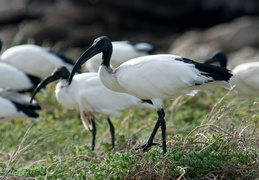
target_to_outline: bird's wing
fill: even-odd
[[[82,122],[84,127],[86,128],[84,129],[91,130],[89,131],[93,130],[92,122],[90,121],[95,120],[94,114],[88,111],[80,111],[80,115],[81,119]]]
[[[173,98],[181,94],[188,94],[191,92],[185,88],[191,86],[197,78],[192,64],[185,64],[180,61],[171,61],[172,56],[158,56],[162,59],[157,60],[157,56],[147,56],[142,58],[137,58],[130,62],[129,61],[125,63],[117,69],[116,75],[120,85],[130,93],[143,99],[157,98],[168,99]]]

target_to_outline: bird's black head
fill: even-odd
[[[57,80],[62,79],[67,80],[70,74],[68,70],[65,66],[61,66],[61,67],[56,68],[49,77],[46,78],[38,84],[38,85],[34,90],[31,97],[30,104],[37,93],[38,92],[43,88],[49,84],[50,83]]]
[[[59,79],[63,79],[67,80],[70,74],[70,73],[66,67],[64,66],[62,66],[57,68],[53,71],[52,76],[57,76],[57,79],[59,76]]]
[[[70,84],[74,75],[76,72],[80,67],[82,65],[88,60],[97,54],[102,53],[103,53],[102,60],[102,65],[105,65],[107,68],[110,64],[110,60],[112,53],[113,48],[112,45],[111,41],[108,37],[104,36],[101,36],[94,40],[93,44],[82,54],[76,62],[69,77],[68,82]]]
[[[112,48],[111,44],[111,40],[106,36],[103,36],[96,38],[91,46],[93,47],[97,47],[98,49],[95,50],[98,51],[99,49],[99,53],[102,52],[109,50],[111,48]]]
[[[227,57],[225,53],[223,51],[219,50],[215,52],[214,52],[211,57],[204,62],[204,64],[211,64],[217,62],[219,62],[221,67],[222,67],[226,68],[227,64]]]

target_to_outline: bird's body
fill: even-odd
[[[234,75],[230,80],[230,82],[232,85],[236,85],[235,89],[237,90],[240,95],[245,96],[255,97],[259,97],[259,62],[251,62],[249,63],[244,63],[237,66],[233,69],[233,73]]]
[[[134,45],[127,41],[114,41],[112,42],[113,48],[113,53],[111,59],[111,63],[113,67],[117,67],[124,62],[130,59],[151,54],[154,50],[155,49],[154,45],[153,45],[149,43],[138,43]],[[102,59],[102,58],[101,54],[97,54],[88,61],[86,63],[86,69],[91,72],[97,72],[101,63]]]
[[[16,119],[18,118],[27,119],[33,119],[31,120],[39,121],[39,115],[34,111],[40,109],[40,106],[34,101],[31,105],[30,103],[30,99],[29,97],[16,92],[3,89],[0,89],[0,122],[3,122]]]
[[[45,82],[43,81],[32,96],[32,99],[36,93],[38,89],[55,80],[61,79],[60,81],[56,86],[55,94],[57,99],[60,104],[69,109],[80,109],[80,116],[83,124],[86,129],[93,131],[95,127],[93,120],[94,113],[99,113],[104,115],[107,117],[120,115],[119,111],[135,107],[145,107],[154,108],[150,103],[147,103],[140,99],[131,95],[123,93],[114,92],[104,86],[100,81],[98,73],[82,73],[75,76],[74,77],[72,82],[69,86],[67,80],[69,76],[68,70],[64,67],[60,67],[55,71],[53,73]],[[109,118],[107,122],[111,123]],[[109,102],[113,102],[112,104]],[[92,135],[95,136],[95,134]]]
[[[61,80],[56,86],[55,94],[57,99],[60,104],[67,108],[74,109],[80,109],[81,114],[86,113],[100,113],[107,116],[116,116],[121,115],[119,111],[138,106],[153,107],[149,104],[144,102],[140,99],[131,95],[123,93],[117,93],[105,87],[100,80],[98,73],[82,73],[74,76],[72,83],[68,86],[67,81]],[[82,121],[88,121],[85,117],[81,115]],[[92,129],[90,128],[86,126],[87,129]],[[111,104],[110,102],[114,102]]]
[[[99,70],[99,76],[103,84],[108,88],[114,91],[128,93],[133,95],[141,99],[151,100],[157,110],[158,118],[156,125],[147,143],[141,147],[144,151],[153,144],[153,139],[160,125],[161,126],[162,132],[162,143],[163,151],[166,152],[166,127],[164,118],[165,114],[163,110],[162,103],[163,99],[172,99],[183,94],[193,94],[196,90],[211,86],[218,85],[230,88],[228,81],[232,75],[227,69],[215,66],[198,63],[188,59],[173,55],[153,55],[136,58],[128,61],[120,65],[118,68],[114,69],[110,66],[110,62],[112,51],[112,44],[108,37],[103,36],[96,39],[93,43],[81,56],[77,61],[71,73],[68,81],[70,82],[77,69],[84,63],[93,56],[99,53],[103,53],[101,66]]]
[[[64,56],[51,52],[49,48],[39,46],[31,44],[25,44],[23,45],[18,45],[10,48],[3,52],[0,58],[1,61],[5,63],[9,64],[19,69],[24,72],[37,77],[44,78],[51,74],[53,70],[57,67],[61,66],[65,66],[70,70],[72,69],[74,62]]]
[[[235,89],[237,90],[239,95],[243,96],[252,97],[258,97],[259,95],[259,62],[249,62],[247,63],[239,64],[239,65],[235,67],[232,71],[233,72],[233,76],[231,77],[230,82],[234,87],[235,84]],[[221,51],[216,51],[213,55],[213,56],[204,62],[208,64],[208,63],[219,62],[221,67],[225,67],[227,66],[227,62],[228,60],[226,55]]]
[[[155,98],[164,99],[173,99],[179,95],[188,94],[192,95],[196,92],[202,87],[198,86],[202,84],[208,83],[207,86],[221,85],[221,86],[230,88],[230,85],[224,81],[214,81],[213,77],[206,73],[202,71],[203,66],[183,58],[179,56],[162,54],[164,55],[153,55],[136,58],[126,62],[121,66],[114,70],[109,77],[108,74],[110,73],[105,66],[101,66],[100,71],[100,77],[102,81],[108,88],[113,90],[131,94],[136,96],[142,99],[151,99]],[[133,77],[140,77],[138,78],[131,78]]]
[[[8,64],[0,62],[0,74],[1,72],[0,79],[0,88],[8,89],[16,91],[23,92],[32,91],[37,85],[40,81],[40,79],[36,77],[31,76],[16,68]]]

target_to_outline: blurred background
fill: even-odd
[[[259,61],[258,51],[259,41],[259,0],[162,0],[158,1],[154,0],[0,0],[0,37],[4,44],[3,50],[14,45],[31,43],[45,46],[54,47],[59,43],[59,51],[63,51],[65,55],[69,56],[75,60],[93,41],[97,36],[106,35],[113,41],[126,40],[133,42],[133,43],[143,41],[150,42],[156,45],[157,49],[156,53],[170,53],[201,61],[211,54],[215,50],[220,49],[226,52],[230,58],[229,68],[231,69],[242,62],[247,61]],[[67,49],[77,49],[76,54],[69,54]]]

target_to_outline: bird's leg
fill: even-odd
[[[153,140],[156,134],[158,129],[161,124],[161,116],[163,120],[165,115],[165,114],[163,109],[162,109],[158,111],[158,116],[159,116],[155,126],[146,144],[143,145],[137,148],[136,149],[136,150],[141,149],[144,151],[148,149],[150,147],[156,145],[160,145],[157,143],[153,143]],[[163,123],[164,125],[165,128],[165,122]],[[163,131],[162,133],[162,138],[163,136]]]
[[[158,119],[156,124],[147,142],[147,143],[141,146],[143,151],[147,150],[148,148],[154,145],[160,145],[157,143],[153,143],[153,140],[155,136],[160,125],[160,120]]]
[[[111,139],[112,149],[114,149],[115,145],[115,129],[109,117],[108,116],[106,117],[110,127]]]
[[[166,123],[164,118],[165,114],[163,110],[161,110],[157,112],[160,120],[160,124],[162,133],[162,148],[165,154],[166,152]]]
[[[94,120],[91,120],[92,124],[92,131],[91,129],[92,137],[92,149],[94,152],[95,146],[96,132],[96,125]]]

